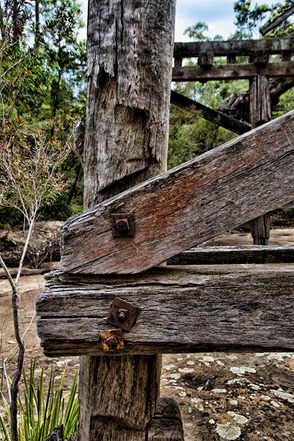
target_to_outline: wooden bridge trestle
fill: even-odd
[[[88,34],[88,97],[84,139],[76,133],[75,149],[83,166],[85,182],[85,211],[66,222],[62,230],[62,258],[59,270],[47,276],[47,287],[37,300],[37,328],[45,354],[49,356],[80,355],[80,408],[79,441],[182,441],[184,436],[179,409],[174,401],[160,398],[161,353],[218,350],[293,350],[294,264],[290,263],[282,266],[246,265],[159,265],[207,239],[294,200],[293,164],[294,160],[294,111],[249,132],[175,169],[165,172],[167,148],[167,127],[173,44],[175,0],[125,2],[104,0],[97,2],[90,0]]]

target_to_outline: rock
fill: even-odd
[[[224,423],[226,424],[217,424],[216,431],[218,435],[219,435],[221,439],[230,440],[238,440],[241,435],[241,430],[239,426],[233,425],[229,423]]]
[[[24,264],[29,267],[34,268],[41,268],[45,262],[59,261],[60,257],[60,229],[63,223],[56,221],[49,222],[36,222],[34,226],[33,234],[29,245],[26,258]],[[6,231],[8,230],[1,230],[0,239],[0,253],[7,266],[12,267],[18,267],[26,236],[26,231],[20,230]]]

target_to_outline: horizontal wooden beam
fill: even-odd
[[[52,356],[85,354],[100,355],[105,354],[101,344],[100,331],[116,328],[106,320],[114,298],[118,297],[140,308],[140,312],[134,325],[129,332],[124,332],[125,349],[119,350],[107,351],[107,355],[141,354],[187,352],[226,351],[245,351],[294,350],[294,265],[282,265],[213,266],[165,267],[157,268],[143,274],[126,277],[94,277],[82,278],[77,276],[70,279],[63,275],[49,283],[50,291],[41,294],[37,301],[37,330],[46,355]]]
[[[288,52],[293,53],[293,37],[289,37],[287,38],[275,38],[252,40],[239,40],[217,41],[195,42],[176,42],[174,45],[174,56],[176,59],[196,57],[201,53],[205,52],[214,54],[214,56],[228,56],[232,54],[236,56],[249,56],[261,52],[266,52],[269,54],[278,54],[284,52]]]
[[[294,263],[294,246],[273,246],[269,245],[265,246],[257,245],[251,245],[249,246],[210,246],[193,248],[177,256],[172,257],[167,263],[171,265],[205,265],[228,264],[257,264],[280,263]]]
[[[68,220],[62,228],[62,249],[61,270],[65,272],[99,274],[118,273],[125,274],[141,272],[203,242],[290,202],[294,201],[294,181],[293,176],[294,154],[294,111],[293,111],[247,133],[180,166],[147,181]],[[125,213],[134,218],[135,236],[114,237],[112,229],[113,222],[112,213]]]
[[[226,129],[238,134],[242,134],[247,132],[251,130],[250,126],[241,122],[222,113],[201,104],[196,101],[186,97],[185,96],[174,91],[171,91],[171,103],[181,108],[186,109],[191,109],[193,108],[200,111],[203,118],[209,121],[214,123],[219,126],[226,128]]]
[[[237,64],[217,65],[213,65],[209,67],[194,66],[174,67],[172,74],[172,80],[176,82],[193,81],[225,80],[242,79],[249,79],[255,76],[261,75],[273,78],[292,77],[294,76],[294,62],[290,61],[288,62],[275,63],[270,63],[263,65],[253,64]]]

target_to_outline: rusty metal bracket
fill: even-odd
[[[133,213],[112,213],[111,216],[111,221],[112,231],[113,237],[133,237],[135,234],[136,225],[135,222],[135,217]]]
[[[109,330],[104,330],[100,331],[100,336],[102,348],[105,351],[117,350],[121,350],[124,349],[124,339],[122,329],[111,329]]]
[[[117,297],[113,302],[110,308],[107,318],[107,322],[111,324],[119,327],[126,331],[130,331],[134,324],[140,311],[140,308],[124,300]]]

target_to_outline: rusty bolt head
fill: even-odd
[[[111,216],[111,220],[112,234],[114,238],[119,237],[132,237],[135,235],[135,231],[136,227],[134,214],[132,213],[112,213]]]
[[[122,331],[122,329],[112,329],[108,330],[101,330],[100,332],[100,336],[102,348],[105,351],[116,350],[120,350],[124,349],[124,337]]]
[[[117,316],[118,320],[123,321],[126,319],[128,312],[128,310],[126,309],[119,309],[118,312]]]
[[[115,336],[112,335],[105,339],[105,341],[106,345],[111,349],[115,349],[117,345],[117,338],[116,340]]]
[[[116,226],[117,230],[121,233],[128,233],[130,230],[129,222],[128,219],[119,219],[117,220],[116,221]]]

